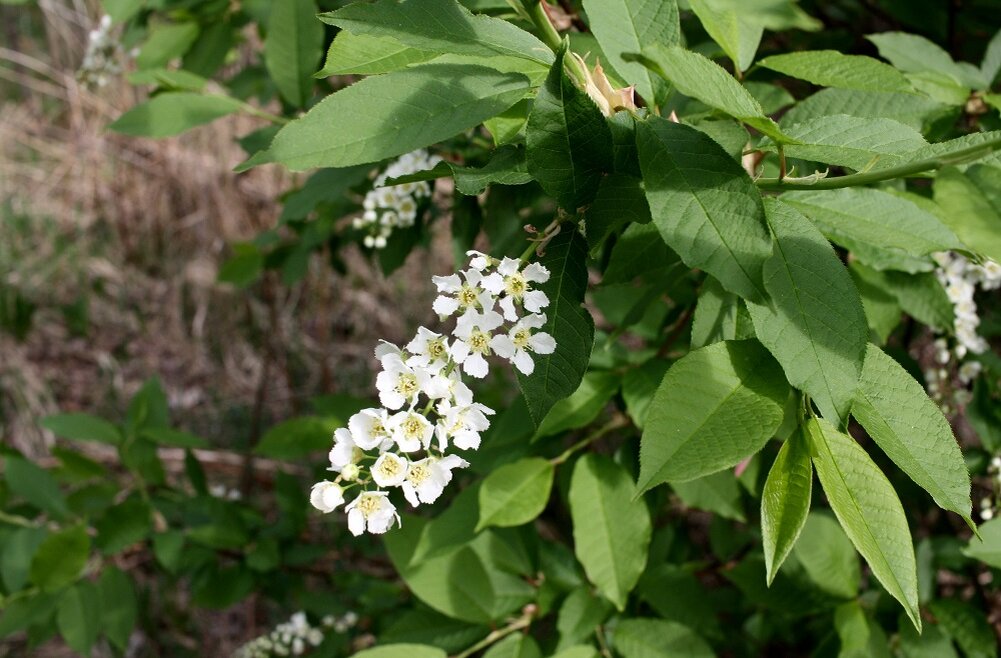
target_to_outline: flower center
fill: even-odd
[[[446,351],[443,338],[439,338],[429,341],[427,344],[427,353],[434,359],[440,359],[445,356]]]
[[[390,458],[391,459],[384,459],[380,466],[380,473],[387,478],[391,478],[396,476],[402,471],[402,465],[398,460]]]
[[[378,496],[368,495],[364,495],[358,504],[358,508],[366,518],[370,516],[379,510],[381,506],[381,501]]]
[[[459,291],[457,298],[460,305],[465,308],[477,306],[478,298],[477,291],[467,283],[463,283]]]
[[[528,329],[523,328],[516,331],[512,337],[512,341],[517,348],[522,349],[527,349],[529,345],[529,340],[531,335]]]
[[[514,298],[519,299],[523,296],[527,289],[527,283],[524,278],[520,273],[517,273],[505,278],[505,291]]]
[[[376,419],[372,421],[371,430],[371,435],[377,437],[383,437],[388,435],[388,432],[383,424],[380,420]]]
[[[401,373],[398,377],[396,388],[397,392],[406,397],[411,397],[418,389],[417,379],[415,375],[408,373]]]
[[[419,417],[415,415],[409,415],[402,425],[404,432],[408,438],[412,438],[420,436],[423,429],[423,425],[421,422]]]
[[[419,486],[430,477],[430,469],[427,464],[413,464],[409,470],[407,475],[407,479],[413,486]]]
[[[471,333],[468,341],[471,351],[486,355],[490,355],[490,346],[489,348],[490,335],[478,328],[475,328]]]

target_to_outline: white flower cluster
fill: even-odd
[[[124,52],[117,39],[112,34],[113,29],[112,18],[105,14],[100,20],[97,27],[89,32],[87,45],[84,57],[78,71],[78,77],[85,85],[93,87],[102,87],[108,84],[112,77],[119,75],[123,72],[122,60],[124,56]]]
[[[552,336],[537,330],[545,324],[546,316],[540,312],[550,304],[546,294],[532,286],[547,281],[551,273],[543,266],[509,258],[498,260],[471,250],[469,268],[458,274],[432,278],[439,293],[432,307],[441,318],[458,317],[449,337],[422,327],[403,349],[383,340],[374,352],[382,368],[375,381],[383,407],[364,409],[350,418],[347,427],[336,430],[328,469],[339,474],[334,481],[322,481],[312,486],[311,504],[326,514],[344,504],[346,492],[355,487],[361,491],[345,508],[351,533],[385,533],[399,517],[387,490],[399,487],[411,506],[433,503],[452,479],[452,471],[469,464],[449,449],[477,450],[481,442],[481,433],[488,429],[494,410],[474,401],[472,390],[463,382],[461,374],[483,379],[490,369],[486,358],[496,353],[526,375],[534,371],[533,354],[551,354],[557,346]]]
[[[269,633],[255,639],[241,647],[233,653],[233,658],[268,658],[272,656],[299,656],[320,645],[324,638],[324,629],[332,629],[337,633],[344,633],[357,623],[358,617],[356,613],[350,611],[341,617],[328,616],[323,619],[321,628],[310,625],[305,613],[300,611],[294,614],[289,621],[278,625]]]
[[[981,500],[980,511],[981,520],[985,522],[994,518],[997,504],[996,496],[1001,486],[1001,456],[994,456],[991,461],[988,467],[988,473],[991,477],[992,484],[995,495],[986,497]]]
[[[982,290],[995,290],[1001,287],[1001,265],[993,261],[985,261],[983,265],[974,264],[963,256],[954,252],[941,252],[933,255],[939,267],[935,272],[954,307],[955,320],[954,325],[957,342],[955,352],[958,359],[963,359],[968,353],[979,354],[988,349],[988,343],[976,332],[980,322],[974,297],[978,285]]]
[[[419,200],[431,196],[431,187],[428,182],[422,181],[385,186],[387,180],[434,168],[442,159],[436,156],[430,156],[426,150],[421,149],[404,155],[389,165],[386,169],[374,182],[373,189],[366,194],[363,203],[363,214],[353,221],[354,228],[365,230],[367,234],[362,241],[366,247],[378,249],[384,248],[394,229],[410,227],[416,222]]]

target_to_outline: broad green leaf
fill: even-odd
[[[692,9],[708,34],[723,50],[740,71],[746,71],[753,61],[763,34],[763,25],[759,22],[750,19],[751,11],[741,11],[730,3],[713,0],[689,0]]]
[[[531,99],[523,99],[510,108],[490,119],[484,121],[484,126],[492,137],[496,146],[501,146],[506,144],[523,143],[525,139],[525,132],[531,105]]]
[[[988,87],[992,86],[1001,71],[1001,29],[993,37],[988,44],[980,68],[982,76]]]
[[[314,76],[320,78],[338,75],[372,75],[386,73],[434,59],[439,53],[420,50],[406,46],[392,39],[366,34],[356,34],[341,30],[333,40],[329,46],[324,67]]]
[[[612,174],[602,178],[594,199],[584,215],[587,241],[592,254],[596,254],[606,239],[620,228],[634,223],[645,224],[651,221],[650,212],[641,181],[634,177],[621,174]]]
[[[771,56],[759,61],[758,65],[789,76],[807,81],[819,86],[851,89],[872,92],[913,92],[912,88],[906,77],[899,71],[891,66],[870,57],[855,55],[848,55],[832,50],[818,50],[816,51],[802,51]]]
[[[867,617],[859,601],[852,601],[840,605],[835,609],[834,620],[834,626],[840,641],[840,650],[837,658],[893,658],[889,650],[887,639],[881,628]]]
[[[322,204],[332,204],[345,200],[346,194],[351,188],[367,180],[372,167],[364,165],[348,168],[324,168],[312,174],[302,187],[284,198],[284,205],[278,223],[282,223],[296,219],[305,219]]]
[[[616,625],[613,642],[616,649],[624,658],[662,658],[666,656],[683,656],[687,658],[715,658],[715,654],[709,644],[692,630],[675,622],[658,619],[629,618]]]
[[[948,600],[944,598],[930,601],[928,607],[938,622],[941,629],[956,642],[968,658],[996,658],[998,651],[997,639],[984,611],[970,603],[953,598]]]
[[[899,32],[886,32],[866,36],[868,40],[875,44],[881,56],[888,60],[898,69],[906,73],[916,73],[933,72],[942,74],[968,87],[981,88],[987,86],[984,77],[976,67],[966,63],[958,63],[940,46],[921,36]]]
[[[901,617],[898,626],[899,647],[902,658],[960,658],[948,636],[944,633],[939,625],[925,624],[920,635],[905,618]]]
[[[857,170],[866,170],[878,163],[887,163],[888,167],[911,161],[911,153],[928,144],[917,130],[891,119],[880,118],[870,119],[840,114],[814,118],[803,123],[785,126],[785,133],[799,142],[785,147],[785,156],[846,167]],[[762,148],[773,151],[777,148],[769,143]]]
[[[418,607],[393,615],[394,619],[380,631],[379,641],[387,644],[402,643],[416,643],[430,645],[449,652],[458,652],[482,639],[484,632],[483,627],[450,618],[425,607]]]
[[[133,495],[124,501],[109,508],[94,525],[98,533],[94,544],[106,555],[115,554],[130,546],[147,538],[152,530],[151,511],[149,505],[137,495]]]
[[[141,10],[145,4],[145,0],[102,0],[101,5],[106,13],[111,17],[116,24],[125,22],[129,20]]]
[[[857,596],[861,579],[861,573],[857,552],[837,521],[825,512],[811,512],[808,517],[793,551],[793,557],[797,560],[811,580],[819,589],[838,598],[849,599]]]
[[[577,231],[567,227],[547,245],[539,263],[551,271],[550,279],[538,287],[547,294],[551,303],[547,310],[547,323],[540,329],[553,336],[557,344],[555,352],[549,355],[533,355],[535,366],[533,374],[526,376],[518,372],[518,380],[532,418],[536,425],[541,423],[555,403],[575,392],[583,379],[592,350],[594,338],[594,321],[582,304],[587,286],[586,241]]]
[[[869,565],[873,573],[886,590],[903,605],[916,629],[921,629],[921,620],[918,607],[916,564],[909,530],[902,506],[891,484],[863,449],[850,437],[838,431],[825,419],[811,419],[807,425],[816,469],[823,489],[834,512],[849,538]]]
[[[626,470],[606,457],[591,452],[578,460],[573,471],[568,497],[572,519],[575,551],[590,581],[621,611],[644,569],[651,536],[650,514],[644,502],[633,500],[634,488],[632,478]]]
[[[982,165],[973,165],[965,173],[954,167],[943,168],[936,177],[934,185],[934,198],[943,211],[943,219],[971,249],[993,260],[1001,262],[1001,168]]]
[[[101,628],[113,645],[124,651],[135,626],[138,612],[136,598],[132,582],[122,571],[114,567],[103,569],[97,585],[100,601]]]
[[[640,447],[640,471],[637,490],[645,491],[665,481],[680,482],[691,480],[734,466],[760,449],[771,437],[782,421],[784,404],[788,395],[788,386],[777,363],[756,341],[725,341],[693,351],[672,365],[660,385],[647,414]]]
[[[510,107],[528,91],[529,80],[520,74],[502,73],[483,66],[459,64],[425,64],[420,66],[366,78],[328,96],[302,117],[284,126],[275,137],[269,149],[240,165],[240,170],[268,162],[278,162],[295,171],[318,167],[343,167],[374,162],[433,144],[475,126]]]
[[[164,68],[170,61],[183,55],[188,51],[198,38],[200,30],[198,23],[193,21],[179,23],[155,23],[151,28],[148,36],[135,59],[136,67],[141,70],[155,68]]]
[[[1001,131],[997,130],[971,133],[960,137],[940,142],[929,144],[908,154],[908,161],[918,161],[933,158],[939,158],[943,164],[959,165],[979,163],[1001,166],[1001,158],[998,154],[997,145],[1001,137]],[[974,147],[981,147],[970,154],[956,157],[955,152],[968,150]],[[879,170],[892,166],[887,162],[877,162],[872,169]]]
[[[6,457],[6,462],[4,470],[5,484],[9,491],[25,500],[35,507],[57,517],[65,517],[68,513],[65,498],[55,479],[49,472],[24,458],[16,457]]]
[[[1001,568],[1001,518],[988,521],[979,527],[979,537],[971,537],[967,546],[963,549],[963,553],[969,557],[980,561],[994,568]]]
[[[101,630],[101,600],[95,585],[87,581],[81,581],[61,594],[57,614],[57,626],[62,637],[68,646],[81,654],[88,655],[96,641]]]
[[[859,273],[858,263],[849,263],[849,270],[860,295],[871,335],[870,339],[878,345],[884,345],[892,331],[899,325],[903,311],[895,296],[877,284]],[[878,277],[879,273],[865,268]]]
[[[883,92],[829,88],[820,91],[800,101],[783,115],[779,123],[783,128],[812,120],[818,117],[842,114],[865,118],[883,118],[895,120],[917,130],[921,130],[928,125],[951,111],[948,106],[921,95],[909,93]]]
[[[480,194],[491,184],[512,185],[520,185],[533,181],[528,172],[524,149],[516,146],[504,146],[495,150],[489,162],[481,167],[467,167],[446,161],[441,161],[432,169],[390,179],[385,182],[387,186],[434,179],[451,176],[455,178],[455,188],[464,195],[473,196]]]
[[[704,283],[693,315],[691,339],[691,348],[698,348],[724,340],[738,340],[754,337],[753,325],[745,307],[738,296],[725,290],[715,278],[707,277]]]
[[[636,138],[647,198],[653,220],[664,240],[690,267],[703,269],[718,279],[726,289],[749,299],[760,299],[764,296],[761,271],[764,263],[771,253],[771,241],[764,222],[764,213],[760,195],[745,171],[713,140],[696,129],[656,117],[637,125]]]
[[[666,245],[656,224],[650,222],[645,224],[630,224],[618,238],[612,250],[608,265],[602,277],[602,285],[609,285],[629,282],[639,276],[650,275],[670,267],[676,267],[680,262],[679,257]]]
[[[269,75],[283,98],[293,106],[304,107],[312,96],[313,74],[322,52],[323,26],[316,18],[317,7],[314,0],[283,0],[272,5],[267,26],[267,34],[264,46],[264,62]]]
[[[730,519],[741,522],[747,521],[736,476],[729,470],[723,470],[715,473],[692,480],[673,482],[669,483],[681,501],[685,506],[713,513],[723,518]]]
[[[574,590],[566,597],[559,610],[556,627],[559,637],[557,649],[568,647],[585,640],[594,634],[596,628],[606,620],[612,611],[613,607],[604,597],[597,596],[590,591],[590,587],[584,586]]]
[[[779,142],[790,143],[796,142],[784,134],[775,122],[766,116],[757,100],[728,73],[716,63],[701,55],[677,46],[654,44],[644,48],[638,60],[672,83],[678,91],[737,119]]]
[[[529,635],[518,633],[508,636],[499,642],[493,645],[487,652],[483,654],[483,658],[542,658],[542,654],[535,640]]]
[[[236,243],[230,246],[234,254],[220,266],[217,277],[219,282],[228,283],[241,288],[247,287],[260,278],[264,267],[264,255],[258,247],[251,243]]]
[[[385,645],[366,650],[353,654],[351,658],[447,658],[446,652],[438,648],[422,645],[401,643]]]
[[[659,43],[670,45],[679,45],[681,34],[678,8],[675,0],[584,0],[583,7],[588,16],[590,28],[610,64],[633,85],[649,106],[657,106],[663,102],[667,89],[664,81],[638,62],[623,60],[622,53],[639,53],[646,44]]]
[[[40,421],[41,426],[51,431],[60,438],[82,441],[92,441],[116,445],[121,442],[121,434],[118,428],[112,424],[98,417],[82,413],[69,413],[47,416]]]
[[[813,474],[808,444],[798,429],[784,443],[768,474],[761,497],[761,521],[762,541],[766,566],[767,581],[770,585],[778,570],[798,539],[806,521],[810,506]]]
[[[961,451],[948,422],[938,405],[929,398],[923,386],[892,358],[874,345],[869,345],[861,378],[851,413],[892,461],[913,480],[928,492],[939,506],[960,515],[972,528],[970,488],[970,477]]]
[[[210,444],[205,439],[183,431],[160,427],[145,428],[142,432],[142,436],[160,445],[197,449],[204,449],[209,448]]]
[[[959,107],[964,106],[970,95],[970,88],[956,81],[954,77],[937,71],[908,72],[906,76],[916,90],[920,93],[936,101],[950,106]]]
[[[320,20],[356,34],[393,39],[406,46],[425,51],[489,57],[512,56],[547,66],[553,62],[552,52],[536,37],[506,21],[484,15],[474,15],[455,0],[425,0],[399,3],[395,0],[379,0],[370,3],[357,2],[332,12],[319,14]]]
[[[951,332],[954,320],[953,306],[941,284],[933,272],[924,272],[913,274],[890,270],[878,271],[866,267],[859,262],[852,262],[849,266],[855,278],[862,280],[877,288],[885,294],[891,295],[902,310],[915,319],[940,332]]]
[[[254,449],[255,454],[276,459],[297,460],[317,451],[327,450],[332,446],[331,438],[332,432],[343,424],[338,419],[313,416],[300,416],[278,424],[268,430]]]
[[[668,563],[664,563],[647,570],[637,588],[638,594],[661,618],[677,622],[692,629],[701,635],[715,639],[723,636],[717,616],[717,610],[715,602],[705,595],[705,586],[699,579],[691,565],[684,566]]]
[[[593,100],[570,79],[564,68],[565,49],[561,49],[543,86],[539,91],[528,118],[526,137],[527,147],[528,171],[540,184],[546,192],[556,198],[561,207],[571,212],[593,200],[603,172],[610,168],[612,160],[611,134],[603,115]]]
[[[152,85],[182,91],[198,92],[204,89],[208,82],[206,78],[182,69],[175,70],[169,69],[149,69],[132,72],[128,77],[129,83],[135,85]]]
[[[552,656],[552,658],[598,658],[598,653],[591,645],[580,645],[561,650]]]
[[[758,338],[779,362],[789,383],[811,395],[826,417],[845,422],[857,386],[868,341],[868,329],[860,297],[848,272],[828,242],[812,223],[795,209],[776,200],[768,200],[766,214],[775,238],[774,254],[764,265],[764,283],[771,299],[762,304],[747,302]]]
[[[548,501],[554,477],[554,466],[549,460],[537,457],[532,457],[502,466],[488,475],[479,490],[480,515],[475,531],[491,526],[505,527],[522,525],[535,519],[544,509]]]
[[[83,569],[89,556],[90,542],[86,529],[82,526],[75,526],[48,536],[41,544],[33,557],[30,569],[30,577],[32,582],[44,591],[54,591],[76,580]]]
[[[20,591],[28,581],[29,569],[35,552],[47,535],[45,528],[18,528],[4,538],[3,543],[0,547],[0,572],[7,592],[15,592]]]
[[[242,103],[238,100],[227,96],[211,95],[182,91],[160,93],[147,101],[133,107],[108,126],[109,130],[136,137],[148,137],[159,138],[173,136],[233,113],[241,109]]]
[[[586,373],[578,389],[568,397],[556,403],[542,422],[533,440],[560,433],[567,430],[585,427],[596,419],[618,389],[621,379],[616,373],[604,371],[593,371]]]
[[[906,199],[880,190],[865,188],[846,188],[841,190],[792,192],[781,195],[782,201],[810,218],[827,238],[853,252],[861,262],[878,269],[901,269],[909,272],[928,271],[934,267],[928,256],[932,253],[965,248],[958,237],[934,215]]]
[[[645,422],[649,407],[664,376],[670,364],[669,359],[651,358],[638,367],[630,369],[623,378],[622,385],[622,396],[628,414],[636,427],[641,429],[645,426]]]

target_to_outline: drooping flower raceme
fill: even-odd
[[[550,273],[545,267],[508,258],[499,261],[479,252],[469,251],[469,267],[460,273],[433,279],[439,294],[432,307],[443,320],[455,316],[454,329],[447,335],[422,327],[403,348],[381,340],[374,352],[382,367],[375,380],[382,407],[364,409],[350,417],[346,426],[335,431],[329,458],[333,478],[315,484],[310,495],[311,504],[325,514],[344,507],[351,533],[383,533],[401,520],[389,493],[398,488],[412,506],[434,503],[452,479],[454,471],[470,464],[453,450],[478,450],[494,410],[475,401],[473,392],[463,380],[463,374],[482,379],[490,372],[488,358],[495,354],[511,362],[524,375],[533,373],[535,355],[551,354],[556,348],[555,339],[543,330],[549,298],[534,286],[547,281]]]
[[[374,183],[373,188],[366,196],[363,202],[363,215],[354,220],[353,226],[366,232],[363,243],[366,247],[380,249],[385,247],[388,239],[395,229],[410,227],[415,223],[420,201],[431,196],[431,187],[427,181],[420,181],[387,186],[385,181],[434,168],[441,160],[436,156],[430,156],[426,150],[421,149],[404,155],[389,165],[383,173],[378,176]]]

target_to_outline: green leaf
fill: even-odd
[[[7,592],[16,592],[22,589],[27,582],[31,562],[35,552],[48,533],[44,528],[18,528],[4,538],[3,544],[0,548],[0,572]]]
[[[633,500],[634,488],[632,478],[625,469],[607,458],[590,452],[578,460],[573,471],[568,497],[572,519],[575,551],[589,579],[620,611],[624,609],[629,593],[636,584],[645,567],[651,535],[650,514],[644,502]]]
[[[881,56],[888,60],[898,69],[906,73],[917,73],[932,72],[941,74],[963,85],[979,89],[987,86],[984,77],[976,67],[966,63],[956,63],[943,48],[921,36],[899,32],[886,32],[866,36],[868,40],[875,44]]]
[[[537,457],[532,457],[502,466],[488,475],[479,491],[480,515],[475,531],[491,526],[505,527],[522,525],[535,519],[544,509],[548,501],[554,477],[554,466],[549,460]]]
[[[100,519],[94,524],[98,533],[95,542],[96,546],[106,555],[117,553],[130,546],[147,538],[152,531],[151,508],[139,497],[134,495],[123,502],[110,507]]]
[[[393,39],[406,46],[420,50],[446,54],[472,55],[488,58],[500,56],[514,57],[547,66],[553,62],[552,51],[531,34],[504,20],[484,15],[475,15],[454,0],[427,0],[399,3],[394,0],[379,0],[371,3],[356,2],[340,9],[318,15],[320,20],[355,34]]]
[[[602,371],[593,371],[585,374],[581,384],[575,392],[554,405],[541,424],[533,440],[560,433],[567,430],[585,427],[595,420],[618,389],[621,377],[614,373]]]
[[[830,116],[823,116],[785,127],[786,134],[799,142],[785,147],[785,155],[789,157],[846,167],[857,170],[867,170],[877,163],[895,166],[912,160],[910,153],[928,145],[918,130],[891,119],[881,118],[869,119],[843,114]],[[763,150],[776,151],[775,145],[765,144]]]
[[[48,536],[41,544],[33,557],[30,569],[31,581],[45,591],[54,591],[76,580],[85,566],[89,555],[90,541],[85,528],[81,526],[75,526]]]
[[[761,497],[761,530],[768,585],[770,585],[783,562],[795,545],[806,522],[811,500],[813,471],[808,444],[798,429],[784,443],[769,472]]]
[[[423,645],[411,644],[390,644],[362,651],[352,655],[352,658],[446,658],[446,653],[440,649]]]
[[[390,72],[416,64],[424,63],[436,57],[438,53],[420,50],[406,46],[392,39],[365,34],[356,34],[341,30],[331,43],[327,52],[325,66],[313,77],[320,78],[344,75],[372,75]]]
[[[900,643],[899,647],[903,658],[960,658],[949,638],[938,625],[925,624],[923,630],[920,634],[902,617],[898,624],[898,635]]]
[[[857,600],[839,605],[835,610],[834,619],[835,629],[840,640],[840,646],[839,658],[893,658],[889,650],[887,639],[881,628],[867,617],[861,605]]]
[[[1001,29],[993,37],[988,44],[980,68],[981,73],[988,87],[992,86],[1001,71]]]
[[[957,643],[968,658],[989,658],[998,656],[997,639],[983,611],[966,602],[955,599],[943,599],[930,601],[928,607],[939,623],[941,629]]]
[[[641,429],[645,426],[646,417],[651,403],[662,380],[670,365],[670,361],[666,359],[653,358],[646,361],[638,367],[630,369],[623,378],[622,385],[622,395],[626,410],[635,426]]]
[[[112,644],[123,652],[128,645],[129,639],[136,624],[138,611],[135,593],[131,580],[120,570],[114,567],[104,568],[97,584],[100,601],[101,628]]]
[[[201,92],[208,82],[206,78],[181,69],[176,70],[168,69],[150,69],[132,72],[128,77],[129,83],[135,85],[152,85],[182,91]]]
[[[659,227],[652,222],[645,224],[630,224],[619,237],[612,250],[608,265],[602,277],[602,285],[608,285],[629,282],[639,276],[651,274],[680,264],[680,258],[665,243],[661,236]]]
[[[908,272],[927,271],[933,268],[933,263],[926,257],[935,252],[966,248],[957,236],[934,215],[907,199],[880,190],[865,188],[846,188],[841,190],[792,192],[781,195],[782,201],[810,218],[827,238],[853,252],[861,262],[878,269],[901,269]]]
[[[483,654],[483,658],[542,658],[542,654],[535,640],[529,635],[518,633],[508,636],[499,642],[493,645],[487,652]]]
[[[657,43],[676,45],[680,43],[681,34],[678,8],[675,0],[665,0],[653,2],[646,0],[584,0],[583,6],[588,18],[590,28],[606,57],[614,69],[628,79],[649,106],[655,106],[663,103],[667,88],[662,79],[654,75],[640,63],[623,59],[623,53],[636,53],[641,51],[646,44]]]
[[[552,658],[598,658],[598,653],[592,646],[586,645],[580,645],[561,650],[552,656]]]
[[[83,441],[92,441],[116,445],[121,442],[121,434],[118,428],[112,424],[98,417],[82,413],[70,413],[47,416],[40,421],[41,426],[51,431],[60,438]]]
[[[979,537],[974,536],[970,538],[968,545],[963,549],[963,553],[969,557],[982,562],[994,568],[1001,568],[1001,518],[990,520],[979,527]]]
[[[869,565],[873,573],[886,590],[903,605],[916,629],[920,629],[921,621],[918,605],[916,563],[906,518],[897,494],[888,480],[862,448],[850,437],[838,431],[824,419],[811,419],[807,426],[817,471],[821,484],[834,512],[849,538]]]
[[[17,457],[7,457],[4,472],[7,486],[11,492],[21,497],[34,506],[57,517],[65,517],[68,513],[65,498],[56,481],[50,473],[33,463],[25,459]]]
[[[723,50],[740,71],[746,71],[753,61],[763,33],[763,26],[757,21],[747,20],[754,11],[742,11],[727,2],[719,2],[712,0],[690,0],[689,4],[708,34]]]
[[[723,470],[715,473],[692,480],[674,482],[670,483],[678,497],[685,506],[713,513],[723,518],[730,519],[744,523],[747,519],[742,503],[738,481],[731,470]]]
[[[870,344],[865,360],[862,376],[851,413],[892,461],[915,482],[927,491],[939,506],[959,514],[972,528],[970,488],[970,477],[961,451],[948,421],[937,404],[930,399],[922,386],[900,365],[876,346]]]
[[[717,607],[715,602],[705,595],[705,586],[699,579],[691,565],[682,567],[668,562],[647,570],[638,586],[638,594],[661,618],[678,622],[705,636],[712,638],[721,638],[722,634],[717,615]]]
[[[857,554],[851,542],[836,520],[826,513],[813,511],[808,517],[793,551],[793,555],[814,584],[825,592],[839,598],[850,599],[857,596],[861,579],[861,573]]]
[[[934,273],[928,272],[913,274],[888,270],[880,272],[866,267],[859,262],[851,262],[850,268],[856,277],[862,279],[893,297],[903,311],[920,322],[940,332],[951,332],[954,320],[953,306],[941,284]]]
[[[943,168],[936,177],[934,185],[934,198],[943,211],[942,218],[971,249],[993,260],[1001,262],[1001,167],[973,165],[965,173],[954,167]]]
[[[715,654],[710,646],[702,638],[689,628],[675,622],[657,619],[631,618],[619,623],[615,629],[614,644],[617,651],[625,658],[661,658],[667,656],[683,656],[687,658],[715,658]]]
[[[868,329],[860,297],[848,272],[828,242],[810,221],[795,209],[776,200],[766,203],[766,215],[775,237],[774,253],[764,266],[764,280],[770,299],[767,304],[747,303],[758,338],[779,362],[790,384],[811,395],[826,417],[845,421],[857,386],[868,341]]]
[[[596,628],[606,620],[612,611],[612,605],[603,597],[594,595],[587,586],[577,588],[566,597],[559,610],[556,627],[559,637],[557,649],[568,647],[585,640],[594,634]]]
[[[100,632],[101,602],[97,589],[93,583],[82,581],[61,594],[57,614],[57,628],[68,646],[81,654],[90,655],[91,648],[95,643]]]
[[[396,156],[436,143],[477,125],[515,104],[529,88],[529,80],[520,74],[504,73],[483,66],[463,64],[425,64],[420,66],[366,78],[328,96],[301,118],[287,124],[275,137],[268,151],[259,153],[238,168],[242,170],[268,162],[278,162],[295,171],[318,167],[342,167],[373,162]]]
[[[126,22],[136,15],[142,9],[145,4],[145,0],[102,0],[101,5],[106,13],[111,16],[115,24]]]
[[[600,110],[593,100],[570,79],[564,68],[565,47],[558,54],[544,85],[539,91],[528,118],[526,137],[527,147],[528,171],[540,184],[546,192],[556,198],[561,207],[571,212],[593,200],[603,172],[611,166],[612,158],[611,132]]]
[[[747,124],[779,142],[796,143],[793,139],[786,136],[774,121],[766,116],[757,100],[726,71],[708,58],[680,47],[655,44],[644,49],[636,59],[672,83],[679,92],[704,103]]]
[[[153,427],[142,430],[142,436],[160,445],[196,449],[206,449],[211,446],[205,439],[183,431],[160,427]]]
[[[334,430],[341,426],[342,422],[337,419],[314,416],[302,416],[275,425],[266,432],[254,450],[255,454],[276,459],[293,460],[300,460],[313,453],[329,449],[331,445],[331,436]]]
[[[758,62],[759,66],[824,87],[832,87],[873,92],[914,92],[907,78],[900,71],[878,60],[866,56],[848,55],[832,50],[819,50],[817,51],[802,51],[770,56]]]
[[[777,363],[756,341],[725,341],[693,351],[672,365],[659,387],[647,415],[640,447],[640,471],[637,490],[645,491],[665,481],[680,482],[691,480],[731,467],[760,450],[781,424],[788,386]]]
[[[764,213],[760,195],[745,171],[712,139],[696,129],[657,117],[638,124],[636,136],[646,193],[652,217],[664,240],[690,267],[703,269],[718,279],[726,289],[750,299],[760,299],[764,296],[761,275],[763,264],[771,253],[771,241],[764,223]]]
[[[708,277],[703,284],[693,316],[691,338],[691,348],[698,348],[724,340],[736,340],[754,336],[749,316],[741,304],[738,296],[725,290],[715,278]],[[750,332],[741,332],[741,320],[745,320]]]
[[[539,262],[551,272],[550,279],[538,288],[546,293],[551,302],[547,312],[547,323],[540,329],[553,336],[557,344],[555,352],[549,355],[533,355],[536,369],[527,377],[518,371],[518,380],[533,421],[539,426],[556,402],[574,393],[580,385],[587,368],[594,341],[594,321],[582,304],[587,287],[586,240],[575,230],[567,227],[548,244]]]
[[[164,68],[170,61],[183,55],[188,51],[198,38],[200,30],[198,23],[192,21],[180,23],[157,23],[152,26],[148,36],[135,60],[138,69]]]
[[[182,91],[172,91],[158,94],[148,101],[138,104],[129,110],[108,126],[109,130],[131,136],[161,138],[179,134],[197,126],[205,124],[240,110],[242,103],[238,100],[227,96],[211,95]]]
[[[633,223],[644,224],[652,222],[649,208],[640,179],[621,174],[612,174],[601,179],[595,198],[584,215],[587,241],[592,254],[596,254],[603,242],[619,228]]]
[[[780,124],[784,128],[798,123],[802,123],[818,117],[842,114],[865,118],[884,118],[896,120],[917,130],[921,130],[936,119],[950,112],[950,108],[923,95],[891,92],[879,92],[831,88],[822,90],[800,101],[781,117]]]
[[[219,270],[217,277],[219,282],[228,283],[240,288],[247,287],[259,279],[263,271],[264,265],[264,255],[256,245],[249,243],[237,243],[232,245],[233,255],[223,263]]]
[[[884,289],[879,285],[860,274],[857,263],[849,263],[849,271],[860,294],[867,321],[871,334],[870,338],[878,345],[885,344],[892,331],[899,325],[903,311],[894,295]],[[864,268],[878,277],[879,273]]]
[[[271,78],[283,98],[293,106],[304,107],[312,95],[313,75],[322,51],[323,35],[323,26],[316,18],[317,7],[314,0],[283,0],[272,5],[267,26],[267,34],[264,45],[264,64]]]

